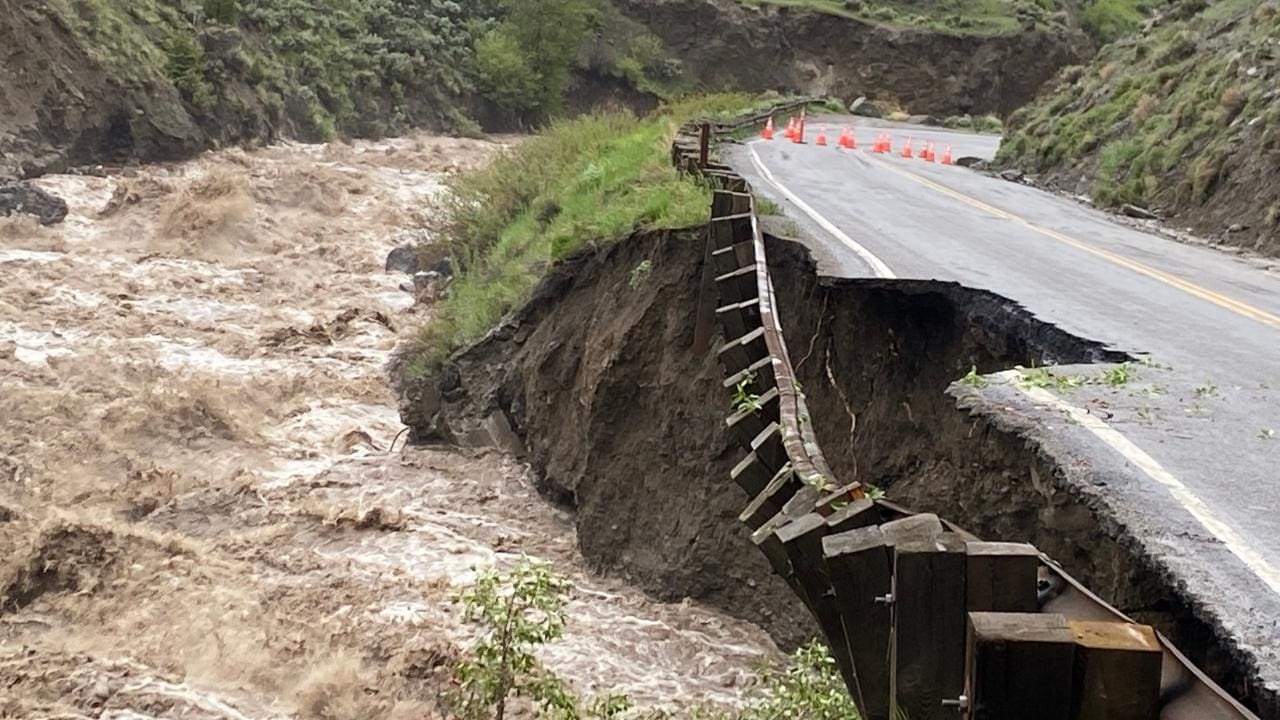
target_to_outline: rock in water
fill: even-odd
[[[419,271],[419,260],[416,246],[412,244],[406,244],[393,249],[387,257],[385,268],[387,272],[397,272],[411,275]]]
[[[51,225],[62,222],[68,213],[68,206],[63,199],[26,182],[11,182],[0,184],[0,215],[27,214],[35,216],[42,225]]]

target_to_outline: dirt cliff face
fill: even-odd
[[[575,509],[581,551],[600,571],[622,575],[664,600],[694,597],[765,627],[784,646],[812,636],[808,616],[782,580],[773,575],[736,517],[748,500],[730,480],[729,470],[741,458],[723,427],[729,404],[714,353],[691,352],[704,246],[701,238],[685,232],[643,235],[570,259],[551,272],[525,307],[478,344],[454,357],[439,374],[401,387],[401,414],[420,440],[437,439],[523,450],[542,480],[544,492]]]
[[[943,115],[967,113],[1009,113],[1031,99],[1043,83],[1064,66],[1082,62],[1089,52],[1089,41],[1079,32],[1032,30],[993,35],[956,35],[921,29],[899,29],[795,8],[745,7],[732,0],[616,0],[623,11],[647,25],[680,58],[689,77],[703,86],[758,92],[770,90],[841,97],[847,101],[862,95],[897,103],[910,112]]]
[[[169,160],[183,158],[211,145],[248,139],[270,140],[280,119],[257,98],[247,85],[228,80],[218,103],[197,113],[182,98],[172,83],[140,66],[127,78],[118,66],[110,66],[101,47],[92,47],[46,3],[17,0],[0,0],[0,47],[6,48],[0,62],[0,177],[32,177],[80,165],[140,159]],[[211,44],[206,56],[212,60],[219,49]]]

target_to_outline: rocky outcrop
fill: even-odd
[[[755,7],[730,0],[615,0],[622,10],[651,28],[681,61],[690,79],[707,88],[838,96],[849,103],[860,96],[897,103],[912,113],[951,115],[967,113],[1009,113],[1031,99],[1043,83],[1064,66],[1084,61],[1091,46],[1079,31],[1034,29],[994,35],[966,35],[884,26],[828,14],[762,4]]]
[[[25,214],[35,216],[42,225],[50,225],[62,222],[68,213],[68,207],[65,200],[39,188],[24,182],[0,183],[0,216],[8,216],[16,214]]]

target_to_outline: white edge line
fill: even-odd
[[[791,202],[826,231],[854,252],[866,263],[877,278],[893,279],[897,277],[887,265],[870,251],[847,235],[778,181],[763,163],[750,142],[746,146],[756,168],[765,179],[777,189]]]
[[[1021,375],[1016,369],[989,376],[1007,383],[1035,402],[1046,405],[1064,413],[1165,488],[1208,532],[1219,540],[1274,592],[1280,594],[1280,572],[1260,553],[1248,544],[1233,528],[1216,516],[1213,512],[1196,494],[1164,468],[1153,458],[1122,434],[1088,411],[1067,403],[1043,388],[1029,387],[1020,382]]]

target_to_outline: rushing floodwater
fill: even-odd
[[[578,556],[571,517],[540,501],[522,465],[498,453],[390,448],[401,428],[384,370],[396,343],[430,316],[381,266],[389,250],[438,226],[440,183],[447,173],[483,162],[496,148],[485,142],[419,137],[382,142],[224,151],[179,165],[146,167],[128,177],[52,176],[39,184],[69,200],[72,213],[60,227],[41,228],[23,219],[0,220],[0,540],[21,548],[14,566],[62,568],[61,579],[16,611],[0,615],[0,676],[15,679],[0,701],[0,717],[189,718],[435,718],[435,694],[446,680],[448,663],[472,637],[449,596],[483,567],[509,565],[524,555],[547,561],[574,581],[566,637],[543,651],[543,661],[586,693],[625,692],[646,707],[735,702],[759,661],[778,656],[764,632],[694,603],[658,604],[622,584],[590,575]]]

